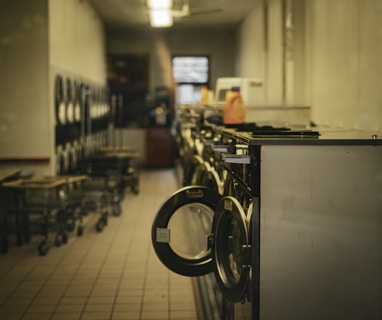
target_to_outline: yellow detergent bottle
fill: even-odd
[[[246,112],[243,100],[240,91],[240,87],[232,87],[230,91],[228,92],[226,97],[225,102],[223,113],[223,120],[224,124],[234,124],[245,123]]]
[[[208,105],[208,87],[205,85],[204,84],[201,88],[201,104],[205,106]]]

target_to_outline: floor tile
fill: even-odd
[[[27,313],[21,318],[24,320],[49,320],[51,317],[51,313]]]
[[[120,217],[109,216],[108,224],[101,232],[97,232],[95,226],[100,214],[92,213],[84,217],[85,231],[81,238],[74,233],[69,235],[68,243],[59,247],[52,246],[46,256],[40,257],[37,253],[37,246],[41,240],[40,236],[32,237],[31,243],[20,246],[12,245],[6,255],[0,256],[0,319],[11,320],[86,320],[90,319],[95,320],[162,320],[195,319],[193,292],[191,279],[179,276],[166,269],[156,256],[151,243],[151,225],[157,211],[167,197],[179,188],[173,169],[143,171],[140,177],[140,193],[136,195],[127,193],[122,203],[123,213]]]
[[[65,312],[61,313],[56,313],[52,316],[50,320],[77,320],[81,319],[81,313],[69,312]]]

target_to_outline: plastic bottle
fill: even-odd
[[[239,87],[232,87],[230,91],[227,93],[223,112],[223,120],[224,124],[234,124],[245,123],[246,116],[246,112],[240,89]]]
[[[204,85],[201,88],[201,104],[205,106],[208,105],[208,87]]]

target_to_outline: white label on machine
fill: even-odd
[[[170,229],[164,228],[157,228],[156,231],[156,241],[160,243],[169,243],[170,241]]]

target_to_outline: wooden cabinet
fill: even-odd
[[[147,167],[152,168],[156,168],[173,167],[175,160],[175,143],[169,128],[147,128],[146,133],[146,163]]]

